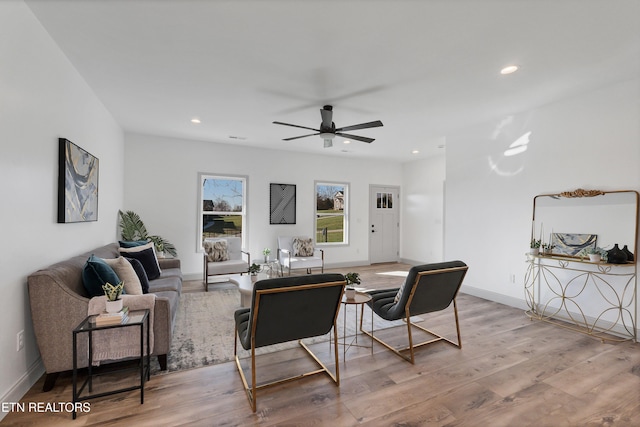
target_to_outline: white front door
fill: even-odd
[[[399,187],[375,186],[370,186],[370,202],[369,247],[370,263],[394,262],[398,262],[399,252]]]

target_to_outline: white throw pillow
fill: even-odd
[[[132,265],[123,257],[121,256],[114,259],[104,259],[105,262],[115,271],[118,276],[124,283],[124,289],[126,294],[133,295],[143,295],[142,285]]]

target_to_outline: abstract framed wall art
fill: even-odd
[[[58,187],[58,223],[66,223],[98,221],[98,187],[99,159],[65,138],[59,138],[59,164]]]
[[[296,224],[296,186],[289,184],[280,184],[270,183],[270,224]]]
[[[583,249],[594,248],[596,247],[597,235],[593,234],[583,234],[561,233],[553,233],[552,235],[551,244],[554,245],[553,252],[555,254],[559,254],[577,256]]]

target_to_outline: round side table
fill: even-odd
[[[343,346],[343,361],[346,362],[346,352],[351,346],[358,347],[371,348],[371,354],[373,354],[373,338],[371,338],[371,345],[363,345],[358,343],[358,331],[363,329],[363,319],[364,305],[372,299],[371,295],[364,293],[356,292],[353,299],[348,299],[345,293],[341,302],[344,307],[343,326],[343,342],[341,343]],[[355,333],[353,337],[348,337],[352,339],[347,344],[347,336],[346,332],[347,322],[347,310],[348,306],[355,306],[355,316],[354,320],[355,324]],[[371,325],[371,333],[373,336],[373,314],[372,312]],[[358,323],[358,306],[360,306],[360,318]]]

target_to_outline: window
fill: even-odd
[[[348,184],[316,182],[315,188],[316,190],[316,244],[344,244],[348,243]]]
[[[201,188],[200,195],[200,236],[198,242],[200,249],[204,239],[214,237],[241,237],[245,247],[246,213],[246,193],[247,177],[221,176],[200,174],[200,184]]]

